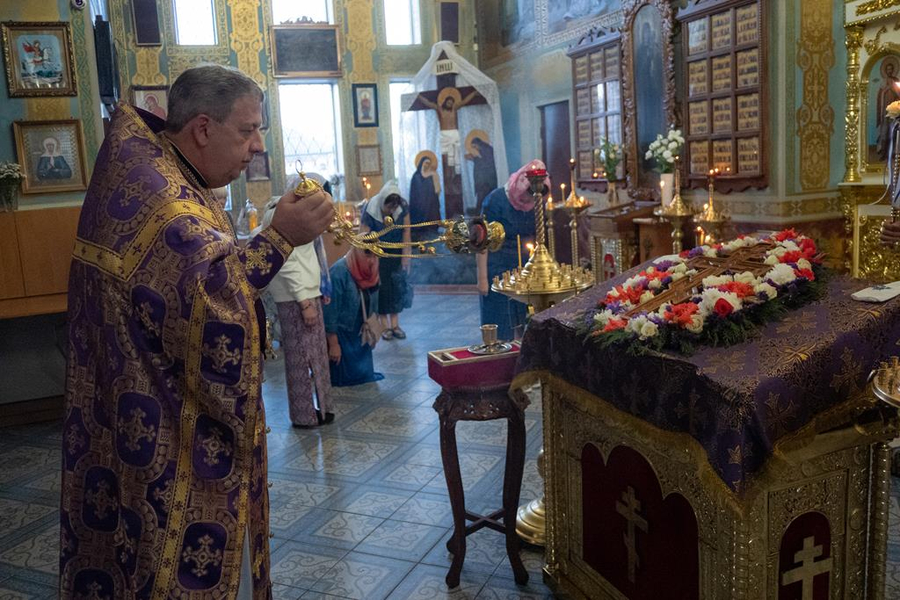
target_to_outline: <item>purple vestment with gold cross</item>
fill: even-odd
[[[82,209],[69,282],[69,321],[61,510],[60,593],[62,598],[149,599],[235,598],[238,588],[244,536],[248,534],[255,600],[270,598],[265,422],[261,391],[261,335],[255,301],[291,252],[291,245],[271,227],[239,248],[227,216],[199,176],[161,133],[162,121],[122,104],[112,119]]]

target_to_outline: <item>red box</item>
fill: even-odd
[[[472,389],[497,387],[510,384],[513,378],[520,347],[519,342],[512,342],[512,350],[503,354],[480,355],[470,352],[466,347],[437,350],[428,352],[428,372],[430,377],[445,389]]]

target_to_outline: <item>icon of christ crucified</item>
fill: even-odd
[[[445,217],[449,218],[464,214],[462,179],[460,171],[461,159],[461,139],[458,123],[458,111],[464,107],[480,104],[486,104],[486,99],[472,87],[456,88],[455,83],[456,74],[438,75],[438,89],[420,92],[408,110],[434,110],[437,114],[440,125],[441,154],[443,166]]]

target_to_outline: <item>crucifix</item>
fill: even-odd
[[[749,271],[758,277],[768,272],[772,267],[765,263],[765,253],[774,247],[773,242],[761,242],[756,245],[737,249],[727,257],[717,258],[702,256],[695,257],[687,261],[688,270],[697,269],[697,274],[672,283],[666,291],[643,303],[625,314],[629,317],[645,311],[652,312],[669,303],[677,304],[689,301],[694,294],[694,290],[699,286],[706,277],[722,275],[728,271],[738,273]]]
[[[811,536],[804,539],[802,549],[794,554],[794,562],[802,565],[782,574],[782,586],[786,586],[797,582],[801,582],[801,600],[813,600],[814,582],[815,577],[821,574],[831,573],[834,560],[830,557],[817,562],[814,560],[823,554],[823,545],[815,545],[815,538]]]
[[[628,563],[628,575],[630,583],[636,583],[636,570],[639,565],[639,557],[637,552],[636,535],[636,528],[648,533],[648,522],[637,513],[641,507],[640,501],[636,499],[634,488],[628,485],[627,491],[622,494],[623,502],[616,502],[616,511],[626,519],[627,528],[626,533],[623,537],[627,551]]]
[[[449,219],[464,213],[461,167],[461,139],[458,124],[458,111],[464,107],[488,103],[472,86],[456,87],[457,70],[453,62],[442,51],[435,65],[437,76],[437,89],[420,92],[408,110],[434,110],[437,114],[440,126],[440,150],[443,167],[445,218]]]

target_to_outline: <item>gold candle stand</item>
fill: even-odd
[[[682,229],[684,222],[695,215],[694,209],[685,202],[680,193],[680,172],[677,159],[676,159],[674,171],[674,195],[672,203],[665,207],[660,207],[654,210],[655,215],[669,222],[672,227],[672,248],[674,254],[678,254],[683,250],[682,240],[684,235]]]
[[[703,244],[709,244],[716,243],[722,239],[725,226],[730,219],[723,211],[717,209],[714,202],[715,178],[720,172],[718,168],[709,171],[708,198],[707,204],[699,214],[694,217],[694,223],[701,227],[704,233]]]
[[[491,289],[528,305],[530,314],[541,311],[593,285],[594,281],[591,271],[574,265],[559,264],[551,255],[546,246],[545,207],[542,198],[542,187],[547,174],[545,169],[534,168],[527,172],[535,202],[535,224],[536,240],[535,247],[528,261],[522,268],[504,273],[502,277],[495,277]],[[518,509],[516,531],[523,540],[534,545],[543,546],[546,539],[546,527],[543,495]],[[539,471],[542,464],[542,450],[539,459]]]

